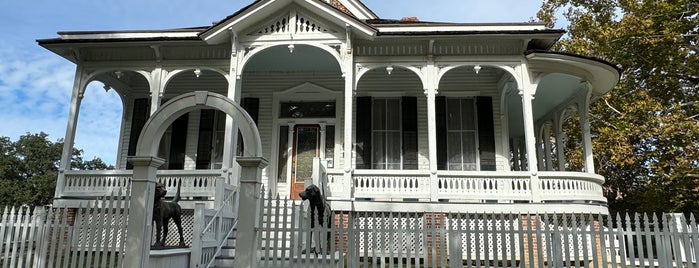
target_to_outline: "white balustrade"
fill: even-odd
[[[64,172],[64,179],[62,185],[56,185],[59,189],[59,193],[58,197],[93,197],[106,196],[119,190],[125,190],[130,187],[133,174],[131,170],[114,170],[82,171],[73,170]],[[216,179],[221,177],[221,172],[217,170],[164,170],[158,171],[157,178],[158,182],[165,184],[168,192],[166,197],[173,197],[176,193],[178,184],[181,183],[180,196],[184,199],[189,199],[208,200],[214,197],[217,184]]]
[[[403,199],[407,198],[416,199],[429,199],[430,177],[428,171],[414,171],[416,170],[406,171],[384,170],[378,172],[375,170],[357,170],[353,176],[354,198],[378,198],[382,199],[391,198],[398,198]]]
[[[529,176],[527,172],[461,172],[446,171],[438,173],[439,179],[438,195],[439,199],[458,200],[470,200],[474,201],[487,200],[505,200],[509,201],[516,200],[530,200],[532,195]]]
[[[533,200],[530,172],[462,171],[438,171],[437,178],[436,195],[440,201],[475,203],[484,202],[495,202],[502,203],[525,202]],[[342,200],[344,191],[349,191],[353,193],[352,198],[377,200],[396,199],[412,199],[425,200],[431,197],[430,176],[427,171],[403,170],[354,170],[351,182],[345,184],[343,171],[328,170],[326,179],[329,190],[328,196],[329,200]],[[539,172],[541,195],[540,200],[548,202],[558,201],[563,202],[573,201],[606,202],[602,191],[603,177],[596,174],[573,172]],[[350,185],[352,189],[347,189],[346,185]]]
[[[603,176],[595,174],[572,172],[540,172],[540,187],[543,201],[591,201],[606,202],[606,198],[602,195],[603,191],[602,186],[605,180]]]

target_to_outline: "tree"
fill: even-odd
[[[697,48],[699,24],[699,5],[696,0],[547,0],[538,15],[539,19],[552,27],[555,22],[555,14],[561,12],[569,22],[568,33],[556,48],[562,51],[601,58],[619,65],[622,71],[621,81],[618,86],[591,106],[591,130],[596,136],[593,142],[597,172],[606,177],[605,192],[612,212],[628,211],[665,212],[671,211],[699,213],[699,121],[699,52]]]
[[[14,206],[25,205],[33,206],[46,205],[51,203],[54,195],[63,145],[63,141],[52,142],[48,140],[48,135],[42,132],[37,134],[27,134],[20,137],[16,142],[12,142],[8,137],[0,137],[0,206],[10,205]],[[89,161],[82,161],[82,150],[74,149],[73,152],[71,165],[73,169],[111,169],[115,167],[106,165],[99,157]]]

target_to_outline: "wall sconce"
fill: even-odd
[[[115,71],[114,74],[116,75],[117,79],[121,79],[122,75],[123,77],[123,72],[121,71]]]
[[[475,65],[473,68],[473,69],[476,74],[480,74],[479,73],[482,68],[480,65]]]
[[[288,47],[290,53],[293,53],[295,48],[295,45],[293,44],[289,44]]]
[[[199,78],[202,72],[201,69],[197,68],[193,71],[196,77]]]
[[[395,68],[391,65],[390,65],[386,67],[386,71],[388,75],[392,75],[391,74],[394,69]]]

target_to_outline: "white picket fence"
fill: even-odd
[[[89,206],[77,208],[47,207],[33,207],[6,208],[0,218],[0,267],[14,267],[121,267],[125,244],[126,224],[128,212],[128,199],[117,198],[122,193],[115,193],[114,195],[91,202]]]
[[[604,215],[538,215],[431,212],[418,213],[327,211],[329,226],[311,228],[308,207],[291,200],[276,198],[266,198],[258,223],[260,267],[494,267],[699,267],[695,257],[699,254],[699,233],[694,215],[687,219],[681,214],[664,214],[660,216],[636,215],[612,217]]]

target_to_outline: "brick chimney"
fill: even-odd
[[[401,19],[401,21],[408,22],[419,22],[420,20],[415,16],[406,16]]]

